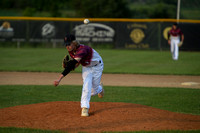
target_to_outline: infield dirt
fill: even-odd
[[[91,107],[89,111],[90,117],[81,117],[80,114],[81,113],[80,102],[59,101],[57,102],[51,102],[18,106],[0,109],[0,126],[5,127],[20,127],[40,129],[57,130],[72,132],[77,132],[81,131],[90,132],[117,131],[124,131],[163,130],[200,130],[200,115],[181,114],[137,104],[125,103],[94,102],[91,103]],[[102,78],[104,85],[117,86],[137,86],[160,87],[182,87],[200,89],[200,76],[174,76],[164,75],[166,76],[158,75],[143,75],[121,74],[104,74]],[[61,74],[57,73],[48,73],[16,72],[0,72],[0,85],[53,85],[53,81]],[[81,74],[72,73],[61,81],[61,85],[82,85]],[[195,82],[195,85],[182,85],[183,82]]]
[[[102,81],[105,86],[132,86],[153,87],[170,87],[189,88],[193,88],[200,89],[200,76],[188,76],[168,75],[151,75],[131,74],[103,74],[102,77]],[[0,72],[0,85],[53,85],[53,81],[57,79],[59,77],[60,73],[55,73],[35,72]],[[82,77],[80,73],[71,73],[65,77],[61,82],[60,85],[82,85]],[[194,84],[182,84],[184,83],[196,83]]]
[[[72,132],[78,132],[82,131],[89,132],[117,131],[128,131],[161,130],[191,130],[200,129],[200,116],[185,114],[181,114],[154,108],[142,105],[127,103],[120,103],[98,102],[92,102],[90,112],[89,110],[90,117],[81,117],[80,114],[81,110],[80,107],[79,102],[73,102],[61,101],[59,102],[51,102],[35,104],[28,105],[24,105],[0,109],[0,117],[0,126],[7,127],[21,127],[39,129],[58,130]]]

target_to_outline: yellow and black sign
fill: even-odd
[[[128,23],[126,27],[127,29],[127,34],[129,34],[126,38],[125,48],[137,49],[138,48],[145,49],[149,48],[148,36],[149,28],[149,24],[147,23]]]
[[[164,39],[168,40],[168,33],[171,29],[171,27],[166,27],[163,31],[163,35]]]
[[[133,41],[133,42],[137,44],[141,42],[144,38],[145,36],[144,32],[140,29],[139,28],[137,29],[133,29],[131,32],[130,37]]]
[[[63,43],[63,38],[66,34],[70,33],[74,33],[80,41],[82,43],[87,45],[89,43],[110,44],[115,46],[115,48],[140,49],[169,49],[169,46],[167,42],[168,32],[171,28],[172,24],[176,22],[176,19],[117,19],[95,18],[89,18],[90,24],[86,27],[83,23],[83,18],[51,18],[29,17],[0,17],[0,41],[10,41],[15,42],[22,41],[20,42],[39,43],[47,42],[50,43]],[[200,38],[199,34],[200,28],[200,20],[180,20],[178,25],[181,29],[185,37],[183,45],[180,49],[185,50],[191,50],[200,51]]]

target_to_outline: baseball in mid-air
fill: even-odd
[[[84,19],[83,23],[84,21],[84,24],[88,24],[90,22],[89,19]]]

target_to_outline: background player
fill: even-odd
[[[172,25],[172,29],[168,32],[168,43],[170,46],[171,51],[173,60],[178,60],[179,52],[179,46],[182,45],[182,44],[184,40],[184,35],[181,30],[177,25],[177,23],[175,23]],[[180,36],[181,38],[181,43],[180,40]]]
[[[104,66],[103,61],[101,57],[95,50],[88,46],[80,44],[76,39],[74,35],[73,35],[70,34],[65,36],[64,41],[65,44],[71,58],[72,59],[68,61],[66,65],[64,65],[65,69],[64,70],[58,79],[59,80],[54,81],[54,85],[56,86],[59,85],[59,84],[63,77],[65,77],[68,73],[76,68],[80,63],[82,66],[82,73],[83,83],[81,101],[81,107],[82,109],[81,116],[89,116],[89,113],[88,113],[90,106],[90,104],[89,104],[91,96],[97,95],[98,93],[99,98],[102,98],[104,94],[104,91],[102,85],[100,84],[103,68]]]

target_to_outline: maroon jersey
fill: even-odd
[[[84,66],[86,66],[90,64],[91,62],[91,61],[93,54],[93,49],[91,47],[84,45],[80,45],[77,49],[75,53],[72,51],[69,52],[70,56],[73,58],[81,58],[80,62],[79,63]]]
[[[173,37],[177,37],[182,35],[183,34],[181,30],[179,29],[181,28],[174,29],[172,28],[168,33],[168,35],[172,35]]]

